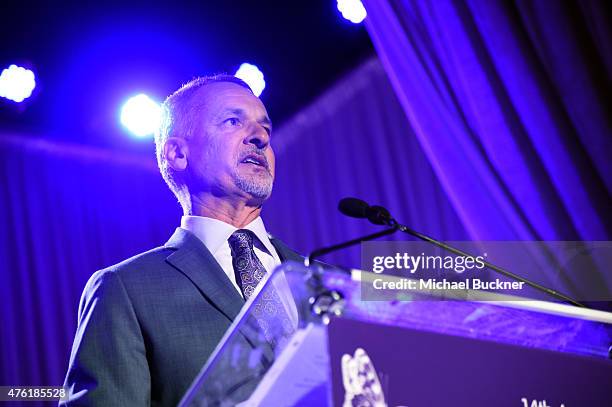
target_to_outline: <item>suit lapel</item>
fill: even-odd
[[[282,262],[290,261],[294,261],[303,264],[305,258],[292,250],[288,247],[281,241],[273,237],[271,237],[270,241],[275,248],[278,254],[281,261]]]
[[[181,228],[177,228],[175,232],[165,246],[176,250],[166,258],[167,262],[192,281],[205,298],[229,319],[233,321],[240,311],[245,302],[235,288],[210,252],[200,240],[191,233]],[[282,262],[291,261],[303,263],[304,258],[289,248],[282,241],[272,237],[271,242],[277,251]]]
[[[229,319],[233,321],[244,304],[244,300],[236,290],[210,252],[200,240],[189,232],[178,227],[175,232],[165,246],[176,249],[176,251],[167,257],[166,261],[192,281],[205,298]]]

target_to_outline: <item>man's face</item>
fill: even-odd
[[[200,90],[193,103],[199,104],[193,136],[189,142],[188,166],[190,190],[193,194],[202,191],[211,191],[215,196],[246,200],[259,205],[270,196],[274,179],[275,157],[270,145],[271,125],[264,104],[246,88],[230,82],[220,82],[207,85]]]

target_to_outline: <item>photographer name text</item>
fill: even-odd
[[[422,279],[414,280],[405,278],[390,280],[380,278],[372,281],[373,288],[377,290],[470,290],[522,290],[525,282],[510,282],[497,279],[491,281],[483,280],[476,278],[470,279],[466,279],[462,281],[452,281],[445,279]]]

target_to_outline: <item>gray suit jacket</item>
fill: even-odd
[[[115,406],[176,405],[187,390],[244,304],[243,300],[212,255],[198,238],[179,227],[169,241],[162,246],[95,273],[86,285],[80,302],[78,324],[65,383],[69,388],[69,401],[59,405]],[[282,261],[292,260],[301,262],[303,258],[276,239],[271,239]]]

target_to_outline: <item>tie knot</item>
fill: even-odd
[[[253,234],[251,231],[244,229],[238,229],[230,236],[228,240],[230,247],[233,252],[239,253],[253,248]]]

